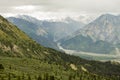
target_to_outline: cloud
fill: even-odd
[[[120,0],[10,0],[10,3],[9,0],[2,0],[0,3],[0,13],[6,13],[4,14],[10,13],[8,14],[12,13],[17,14],[17,13],[22,14],[24,13],[29,14],[40,15],[48,17],[48,16],[50,17],[59,16],[57,17],[62,16],[60,17],[69,15],[70,16],[82,14],[92,15],[96,15],[106,13],[112,13],[119,14],[120,12],[120,8],[119,3],[120,5]]]
[[[25,7],[32,7],[28,5],[32,5],[33,8],[33,6],[37,6],[41,7],[39,6],[45,7],[43,8],[44,10],[42,11],[64,11],[62,12],[66,11],[79,12],[83,11],[90,12],[97,12],[95,11],[99,12],[104,11],[102,12],[107,11],[120,11],[119,8],[120,8],[119,3],[120,5],[120,0],[11,0],[9,4],[9,0],[5,0],[1,1],[0,5],[1,7],[5,7],[7,8],[17,6],[15,7],[20,7],[25,6],[23,7],[27,6]]]
[[[28,11],[32,11],[36,9],[36,7],[32,5],[25,5],[21,6],[13,7],[13,9],[18,10]]]

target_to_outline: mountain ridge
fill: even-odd
[[[66,22],[56,21],[57,22],[51,21],[42,21],[37,19],[30,16],[24,15],[20,15],[17,17],[11,17],[7,18],[8,20],[18,26],[18,28],[25,32],[26,33],[32,38],[42,45],[46,47],[54,48],[55,49],[59,50],[57,46],[57,42],[56,41],[68,35],[69,35],[73,32],[80,28],[85,24],[81,23],[80,23],[68,17],[68,18],[65,19],[67,20],[63,20]],[[76,27],[73,27],[74,26]]]
[[[116,47],[119,48],[119,46],[118,46],[120,42],[119,43],[120,39],[119,32],[120,27],[119,27],[120,25],[119,20],[120,22],[120,18],[117,16],[116,16],[109,14],[105,14],[103,15],[102,15],[96,19],[92,22],[88,24],[81,29],[75,32],[75,33],[68,37],[68,39],[65,39],[62,44],[63,44],[64,48],[75,50],[80,50],[82,49],[82,46],[84,46],[86,48],[85,46],[89,46],[87,47],[92,48],[93,46],[92,52],[98,53],[100,53],[100,51],[106,51],[102,53],[116,53],[115,49]],[[87,45],[87,44],[85,45],[81,45],[81,49],[80,46],[79,47],[80,43],[89,43],[89,41],[85,42],[84,41],[82,42],[80,40],[79,42],[79,37],[76,36],[84,36],[84,37],[92,39],[91,45]],[[105,47],[105,50],[100,50],[99,52],[99,49],[102,49],[102,47]],[[76,45],[74,45],[75,40],[78,40],[78,43],[77,41]],[[77,44],[78,46],[77,48],[79,49],[76,49],[75,47]],[[109,46],[108,45],[112,48],[110,48],[104,46]],[[87,49],[84,51],[90,52]],[[95,42],[100,42],[99,44]],[[102,46],[97,46],[97,45],[101,45]],[[94,48],[95,46],[97,48],[95,49]],[[97,52],[95,51],[96,50],[97,50]],[[67,43],[69,44],[66,44]]]
[[[53,49],[58,49],[55,42],[53,42],[51,37],[49,36],[48,32],[47,32],[41,27],[39,27],[37,23],[39,23],[35,21],[35,23],[31,22],[32,21],[27,21],[23,19],[11,17],[7,19],[13,23],[15,23],[18,27],[20,29],[30,36],[32,38],[38,42],[40,44],[46,47],[55,48]]]

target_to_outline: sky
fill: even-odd
[[[5,16],[9,16],[21,14],[26,14],[34,16],[42,19],[47,18],[45,19],[54,18],[59,18],[69,16],[73,17],[77,16],[76,17],[80,15],[87,16],[97,16],[101,14],[111,13],[112,14],[119,14],[120,12],[120,0],[1,0],[0,3],[0,14],[4,15]]]

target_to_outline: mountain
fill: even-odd
[[[35,18],[31,16],[23,15],[18,15],[13,18],[16,18],[22,19],[36,24],[41,24],[38,19]]]
[[[23,19],[36,24],[41,28],[43,28],[47,33],[48,31],[48,33],[52,38],[54,41],[60,40],[61,39],[71,34],[77,30],[83,27],[85,24],[79,21],[77,21],[69,17],[66,18],[59,21],[60,20],[56,21],[58,20],[38,20],[30,16],[24,15],[19,15],[18,18]]]
[[[66,18],[62,21],[44,21],[42,22],[42,26],[46,31],[47,29],[47,32],[53,36],[54,41],[57,41],[69,35],[70,35],[77,30],[83,27],[84,25],[84,23],[79,22],[72,19],[68,17]]]
[[[85,15],[81,15],[77,17],[74,19],[83,23],[86,24],[87,24],[91,22],[95,19],[95,16]]]
[[[23,32],[14,25],[11,23],[7,21],[7,20],[0,16],[0,37],[1,35],[0,39],[0,43],[1,41],[0,46],[0,55],[2,56],[6,56],[21,57],[30,57],[37,58],[41,56],[41,59],[44,54],[44,57],[47,52],[46,51],[50,49],[48,49],[43,47],[38,44],[30,38]]]
[[[78,57],[73,56],[54,50],[55,49],[46,48],[40,45],[34,41],[30,38],[23,32],[14,25],[1,16],[0,17],[0,60],[0,79],[3,80],[46,80],[70,80],[72,79],[77,80],[81,79],[84,80],[89,79],[104,80],[102,79],[109,80],[119,80],[120,78],[120,64],[116,62],[112,61],[107,62],[91,61],[85,60]]]
[[[25,32],[27,34],[32,38],[42,45],[46,47],[54,48],[55,49],[59,50],[57,46],[57,45],[56,41],[71,34],[75,31],[83,26],[85,24],[76,21],[70,18],[66,18],[65,20],[61,21],[44,21],[44,20],[42,21],[30,16],[24,15],[19,15],[15,17],[11,17],[7,18],[8,20],[18,26],[18,28]]]
[[[101,40],[109,42],[114,43],[114,44],[119,43],[120,39],[120,35],[119,37],[120,31],[119,33],[120,26],[119,28],[120,24],[119,22],[120,20],[120,16],[116,16],[109,14],[104,14],[106,15],[102,15],[97,19],[93,22],[86,26],[85,30],[82,32],[83,34],[86,33],[86,35],[91,36],[93,40],[97,41],[95,40]]]
[[[8,20],[18,26],[18,28],[25,32],[27,34],[36,41],[42,45],[46,47],[55,48],[53,49],[58,49],[56,44],[52,39],[52,37],[47,33],[49,32],[47,32],[41,27],[39,27],[41,26],[37,24],[40,22],[40,21],[32,17],[29,17],[24,15],[24,16],[21,17],[20,15],[21,18],[9,17]]]
[[[120,16],[116,16],[109,14],[105,14],[103,15],[102,15],[98,18],[92,22],[87,25],[83,28],[77,31],[71,36],[64,40],[61,45],[65,48],[75,50],[88,52],[99,53],[106,53],[104,54],[116,53],[116,49],[118,53],[119,51],[120,35],[120,31],[119,33],[120,27]]]

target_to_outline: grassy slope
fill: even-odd
[[[49,77],[50,78],[50,76],[54,76],[55,80],[71,80],[69,79],[71,76],[72,80],[119,80],[120,78],[115,76],[102,75],[98,75],[94,73],[89,72],[85,72],[84,68],[85,69],[86,69],[85,66],[83,66],[77,71],[75,71],[69,67],[69,64],[65,65],[65,66],[54,63],[50,63],[34,59],[24,58],[17,58],[3,57],[5,58],[1,57],[0,58],[0,63],[4,65],[2,66],[5,66],[5,69],[1,71],[0,69],[0,79],[4,78],[5,80],[9,80],[7,79],[11,78],[11,80],[20,80],[18,79],[20,76],[21,80],[31,80],[27,78],[30,77],[31,79],[32,80],[38,80],[38,78],[39,74],[42,78],[42,80],[44,80],[46,77],[47,74]],[[94,65],[97,67],[100,67],[98,66]],[[23,77],[24,75],[24,79],[22,79]],[[52,79],[48,79],[51,80],[52,80]],[[81,78],[83,79],[80,79]]]
[[[31,75],[30,76],[32,77],[36,75],[39,76],[37,75],[43,74],[40,76],[44,76],[44,74],[43,72],[50,74],[48,75],[53,75],[57,77],[57,78],[56,79],[60,77],[60,78],[61,80],[65,80],[72,76],[72,78],[75,78],[74,74],[75,75],[77,75],[76,80],[80,78],[81,74],[83,79],[84,80],[87,78],[94,78],[94,76],[101,79],[103,78],[108,79],[104,76],[116,75],[120,75],[120,65],[111,64],[110,62],[105,63],[94,61],[89,61],[82,59],[78,57],[68,55],[49,48],[46,48],[41,46],[31,39],[24,33],[15,26],[7,21],[7,20],[0,16],[0,56],[0,64],[2,64],[5,68],[4,70],[0,71],[0,78],[4,77],[6,79],[11,77],[12,74],[12,78],[16,77],[14,78],[17,78],[15,80],[19,78],[18,76],[22,76],[22,74],[26,74],[25,76]],[[77,66],[77,71],[72,70],[70,66],[71,64],[75,65],[76,68]],[[85,73],[85,68],[87,71],[87,73]],[[101,77],[97,75],[101,75],[103,77]],[[53,77],[54,76],[50,77],[53,78]],[[56,76],[60,76],[58,77]],[[23,78],[22,80],[24,80]],[[51,80],[53,80],[52,78]],[[63,78],[65,79],[62,79]]]

